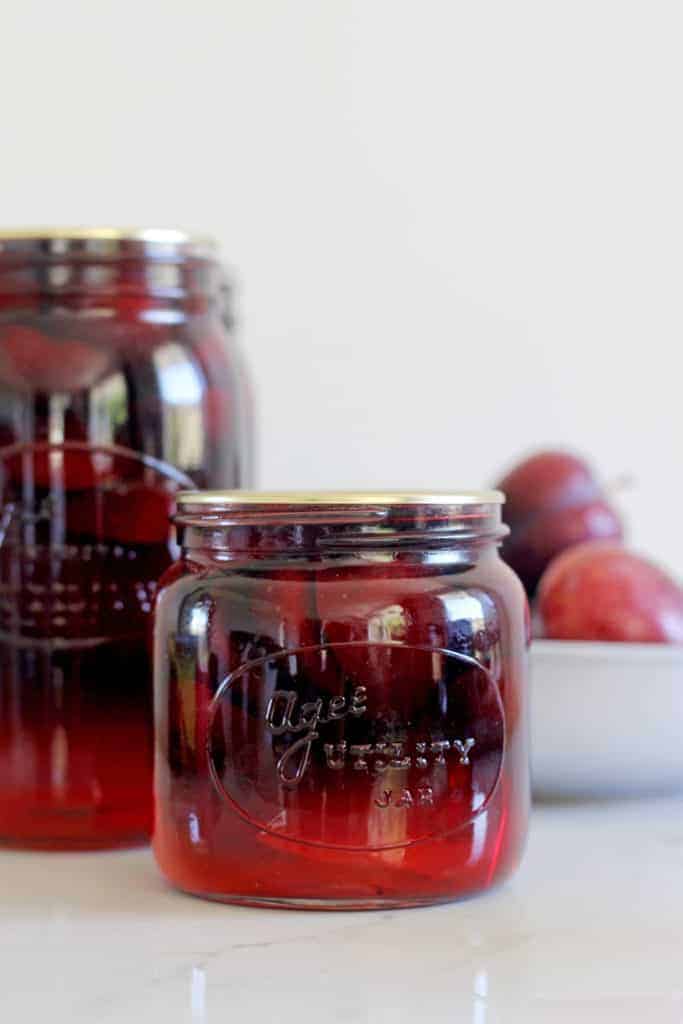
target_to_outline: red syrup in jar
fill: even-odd
[[[76,232],[61,236],[0,236],[0,844],[62,849],[124,846],[147,841],[152,827],[152,716],[151,613],[159,577],[177,557],[170,521],[178,488],[244,480],[246,423],[236,421],[240,386],[223,323],[220,274],[211,254],[177,233]],[[226,401],[206,403],[208,393],[222,393]]]
[[[88,847],[126,845],[149,836],[152,820],[152,750],[151,671],[148,625],[158,577],[172,562],[167,526],[181,473],[165,478],[156,466],[120,450],[94,449],[86,445],[38,446],[5,449],[4,526],[0,555],[0,720],[1,832],[8,842],[36,846]],[[50,486],[44,472],[47,466],[61,486]],[[35,481],[29,503],[24,492],[27,478]],[[12,470],[19,462],[23,471],[17,476]]]
[[[346,908],[416,905],[457,898],[487,888],[506,877],[519,860],[526,832],[529,800],[525,701],[525,599],[519,581],[498,558],[495,545],[502,533],[496,496],[457,496],[440,506],[418,497],[404,509],[405,529],[396,523],[398,497],[347,496],[337,508],[324,496],[273,498],[183,495],[179,509],[184,559],[161,580],[155,623],[157,724],[155,853],[163,873],[181,889],[220,900],[276,906]],[[241,516],[259,525],[239,526]]]

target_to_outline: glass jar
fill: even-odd
[[[149,619],[158,577],[177,555],[169,518],[179,487],[240,486],[248,479],[248,400],[242,369],[229,336],[222,275],[211,243],[170,231],[125,232],[97,230],[0,235],[0,843],[54,847],[92,847],[131,844],[148,838],[152,817],[152,715]]]
[[[166,878],[185,891],[230,903],[313,908],[365,908],[419,905],[461,897],[494,885],[509,875],[519,860],[527,827],[529,788],[526,692],[527,602],[520,581],[499,557],[502,494],[273,494],[181,493],[176,517],[183,558],[161,578],[155,613],[155,855]]]

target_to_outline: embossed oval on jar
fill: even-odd
[[[363,641],[313,646],[287,650],[245,664],[225,678],[212,703],[208,743],[209,764],[214,784],[233,809],[256,827],[284,839],[341,849],[388,850],[452,833],[484,812],[499,780],[504,750],[504,715],[498,688],[489,673],[474,659],[451,651],[396,643]]]

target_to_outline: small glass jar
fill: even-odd
[[[528,612],[521,582],[498,557],[497,546],[507,531],[501,523],[499,492],[443,495],[217,492],[180,494],[177,521],[183,558],[161,578],[155,613],[156,814],[153,849],[164,876],[182,890],[225,902],[305,908],[363,908],[413,906],[458,898],[497,884],[515,868],[524,844],[529,807],[526,671]]]
[[[107,847],[146,841],[152,822],[152,700],[149,622],[157,579],[178,555],[169,519],[179,487],[239,486],[248,481],[248,402],[242,368],[229,335],[223,280],[213,244],[172,231],[124,231],[94,230],[0,234],[0,843],[48,847]]]

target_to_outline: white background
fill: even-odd
[[[607,481],[627,472],[634,482],[621,499],[635,544],[683,575],[681,341],[683,334],[683,149],[681,129],[683,10],[679,2],[379,0],[132,0],[3,3],[0,14],[1,216],[7,226],[44,223],[179,226],[215,233],[240,282],[241,338],[256,381],[260,416],[260,484],[267,486],[417,486],[443,489],[484,484],[528,449],[561,443],[589,455]]]

